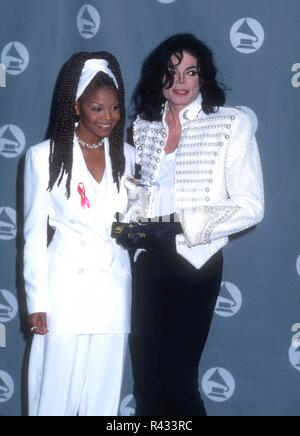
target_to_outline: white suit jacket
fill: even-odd
[[[48,315],[48,327],[51,334],[63,335],[74,334],[122,334],[130,332],[131,288],[131,277],[129,257],[127,251],[117,245],[110,235],[111,227],[116,212],[126,213],[127,207],[127,196],[123,177],[119,194],[113,182],[108,140],[105,141],[106,168],[101,187],[97,186],[88,170],[78,142],[74,138],[73,164],[70,199],[66,198],[65,178],[59,187],[55,186],[51,192],[47,191],[49,180],[49,140],[29,149],[26,156],[25,175],[25,196],[24,201],[25,223],[24,273],[27,302],[29,314],[45,311]],[[126,168],[125,175],[132,175],[134,167],[134,149],[125,143]],[[91,204],[91,208],[83,208],[77,188],[80,183],[84,185],[87,197]],[[54,228],[55,232],[53,239],[47,248],[47,220],[49,216],[49,225]]]
[[[229,235],[239,232],[253,226],[262,220],[264,213],[264,199],[263,180],[259,153],[251,120],[242,110],[231,107],[220,107],[218,112],[207,115],[202,111],[202,100],[201,95],[180,113],[182,131],[179,147],[176,154],[175,173],[175,208],[185,233],[176,237],[177,252],[197,268],[201,268],[211,256],[227,244]],[[134,125],[134,141],[137,148],[137,163],[141,165],[142,180],[149,183],[157,178],[160,164],[162,150],[168,136],[168,127],[164,121],[165,113],[162,122],[147,122],[138,117]]]

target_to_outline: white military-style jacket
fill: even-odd
[[[199,269],[205,264],[210,257],[227,244],[229,235],[237,233],[255,225],[262,220],[264,213],[264,200],[262,170],[252,122],[246,113],[239,109],[231,107],[220,107],[217,112],[207,115],[202,111],[202,98],[200,94],[197,99],[180,113],[182,132],[178,149],[176,153],[175,172],[175,208],[185,233],[176,237],[177,252]],[[134,124],[134,140],[137,150],[137,163],[141,165],[141,179],[147,183],[154,181],[159,170],[160,157],[168,136],[168,129],[165,120],[167,105],[161,122],[149,122],[138,117]]]
[[[49,160],[50,142],[46,141],[29,149],[26,156],[25,175],[25,192],[24,203],[25,221],[24,276],[28,310],[29,314],[37,312],[46,312],[48,316],[48,330],[53,335],[91,334],[124,334],[130,332],[131,288],[131,277],[129,257],[127,251],[117,245],[110,236],[111,226],[117,212],[125,213],[127,209],[127,194],[123,183],[125,175],[132,175],[134,168],[134,148],[125,143],[126,168],[119,194],[116,186],[113,182],[108,139],[105,140],[106,169],[101,184],[97,184],[88,170],[79,144],[74,137],[73,164],[70,199],[66,197],[65,177],[58,188],[57,184],[51,192],[47,190],[49,179]],[[78,191],[78,185],[84,188],[91,208],[83,207],[81,201],[82,197]],[[54,237],[47,248],[47,223],[48,217],[50,226],[55,230]]]

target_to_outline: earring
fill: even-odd
[[[76,101],[74,108],[75,112],[75,122],[78,123],[80,122],[80,112]]]
[[[80,109],[78,101],[76,101],[74,106],[75,112],[78,118],[80,115]]]

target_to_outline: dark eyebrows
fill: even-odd
[[[184,70],[187,71],[194,70],[198,70],[198,66],[197,65],[193,65],[188,67]],[[174,70],[176,70],[178,66],[179,65],[174,65],[173,63],[172,68]]]
[[[97,100],[99,101],[95,100],[91,100],[87,102],[90,104],[96,104],[101,106],[105,106],[105,104],[101,101]],[[117,98],[112,105],[114,106],[115,105],[119,104],[119,99]]]
[[[110,108],[108,109],[119,107],[121,102],[117,101],[110,105],[106,107],[106,105],[102,103],[93,101],[92,101],[88,103],[87,103],[90,109],[105,109],[103,110]]]

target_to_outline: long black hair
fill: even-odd
[[[136,114],[148,121],[160,121],[162,114],[162,107],[166,101],[163,95],[163,87],[171,88],[174,82],[173,67],[171,58],[174,54],[178,60],[179,65],[182,60],[184,50],[197,59],[198,63],[198,72],[200,79],[200,89],[203,99],[202,105],[204,112],[208,114],[215,112],[217,108],[224,105],[225,101],[225,86],[216,79],[217,74],[217,70],[214,64],[212,51],[202,42],[193,35],[189,33],[185,33],[172,36],[156,47],[144,61],[140,80],[133,95],[133,101]]]
[[[79,81],[85,62],[90,59],[102,59],[108,61],[108,66],[116,78],[118,85],[117,91],[120,108],[120,120],[113,130],[109,139],[110,147],[110,154],[112,165],[113,179],[119,190],[119,182],[125,170],[125,161],[123,145],[124,143],[124,131],[126,119],[125,104],[125,94],[123,81],[119,64],[115,57],[111,54],[107,52],[102,51],[93,53],[85,52],[79,52],[74,54],[64,65],[60,74],[57,89],[57,93],[52,114],[52,118],[48,130],[48,137],[50,141],[49,171],[50,175],[48,189],[51,191],[56,183],[60,185],[65,175],[67,175],[66,187],[68,199],[70,196],[73,160],[73,144],[75,125],[77,118],[75,107],[76,94]],[[93,88],[110,84],[115,88],[113,81],[107,75],[107,80],[103,79],[104,74],[98,74],[90,84],[88,88]]]

